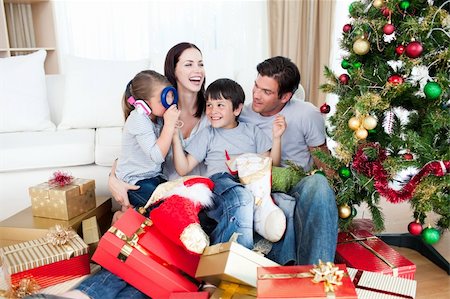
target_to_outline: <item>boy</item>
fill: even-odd
[[[224,217],[229,220],[224,228],[217,226],[210,235],[212,245],[222,240],[228,240],[234,232],[240,233],[238,242],[248,248],[253,249],[253,221],[254,199],[252,193],[239,183],[238,179],[230,174],[226,165],[226,151],[231,157],[246,153],[256,153],[271,157],[274,165],[280,165],[281,153],[281,137],[286,127],[284,117],[280,115],[275,117],[272,130],[272,141],[257,127],[251,124],[238,122],[237,119],[242,110],[245,99],[245,94],[241,86],[233,80],[227,79],[218,79],[209,85],[206,91],[206,114],[211,124],[196,135],[187,147],[183,150],[179,136],[175,134],[173,140],[173,153],[175,169],[182,176],[190,172],[195,166],[204,161],[206,168],[205,176],[209,176],[215,183],[214,194],[214,207],[206,212],[209,217],[220,223],[224,223]],[[223,209],[223,201],[227,201],[227,209]]]

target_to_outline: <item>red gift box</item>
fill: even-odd
[[[325,290],[325,283],[312,281],[315,275],[310,271],[317,268],[312,265],[294,266],[266,267],[258,267],[257,298],[275,298],[279,299],[284,298],[330,298],[326,296],[334,295],[334,298],[357,299],[355,288],[348,275],[345,265],[341,264],[337,265],[332,264],[329,266],[336,270],[339,269],[341,280],[339,285],[333,285],[333,290]],[[326,275],[319,275],[321,277]]]
[[[182,292],[178,293],[172,293],[169,298],[170,299],[208,299],[209,297],[209,293],[207,292]]]
[[[358,230],[351,232],[340,232],[338,235],[338,241],[335,260],[336,263],[344,263],[349,267],[367,271],[376,272],[388,275],[396,276],[410,279],[414,279],[414,276],[416,268],[415,264],[403,256],[381,240],[367,231],[363,230]]]
[[[92,258],[96,262],[154,299],[163,298],[167,299],[174,292],[195,292],[198,288],[198,282],[193,278],[199,261],[199,256],[191,254],[168,239],[152,225],[150,220],[132,209],[128,209],[126,213],[102,237]]]
[[[3,266],[3,271],[5,276],[5,280],[11,285],[18,285],[23,278],[33,278],[41,289],[53,285],[73,279],[90,273],[90,259],[88,253],[88,247],[78,235],[74,235],[73,239],[69,239],[64,245],[54,245],[45,238],[41,238],[13,245],[0,248],[0,255]]]

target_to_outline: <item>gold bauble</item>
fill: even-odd
[[[338,214],[340,218],[344,219],[348,218],[351,214],[351,207],[346,204],[345,204],[338,207]]]
[[[374,0],[373,2],[373,6],[376,8],[381,8],[383,6],[384,2],[383,0]]]
[[[360,38],[356,40],[353,45],[353,51],[358,55],[364,55],[368,53],[370,49],[370,44],[367,40],[363,38]]]
[[[354,131],[356,130],[360,127],[361,123],[359,119],[360,118],[355,117],[351,117],[348,122],[348,124],[349,128],[353,130]]]
[[[366,139],[368,135],[368,131],[367,130],[363,128],[359,128],[359,129],[355,131],[355,135],[357,139],[362,140]]]
[[[368,115],[370,116],[366,116],[363,120],[363,122],[362,124],[364,128],[368,130],[372,130],[372,129],[376,128],[377,124],[377,120],[374,116]]]

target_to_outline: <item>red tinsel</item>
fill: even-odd
[[[53,173],[53,178],[48,181],[48,184],[53,187],[62,187],[66,185],[71,184],[74,178],[74,177],[65,172],[61,171],[57,171]]]
[[[423,178],[431,174],[437,176],[444,176],[445,174],[450,172],[450,161],[433,161],[429,162],[415,175],[411,179],[402,189],[398,191],[388,187],[388,175],[382,164],[383,161],[387,158],[386,151],[379,146],[381,145],[374,143],[369,143],[360,147],[357,152],[353,161],[352,166],[355,170],[363,174],[368,177],[373,177],[375,181],[374,186],[381,196],[385,197],[389,202],[396,203],[411,199],[417,186]],[[364,148],[372,147],[378,151],[378,159],[374,161],[369,161],[367,156],[364,152]]]

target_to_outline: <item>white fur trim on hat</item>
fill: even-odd
[[[204,184],[200,183],[188,187],[183,184],[177,186],[165,194],[166,199],[172,195],[176,195],[187,198],[194,203],[202,206],[203,207],[209,207],[213,205],[212,196],[212,191]]]

